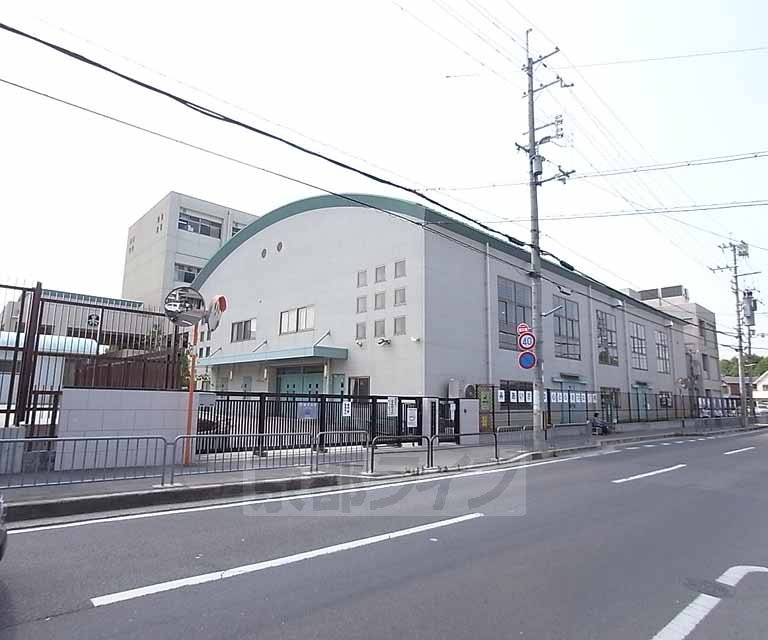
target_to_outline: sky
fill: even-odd
[[[579,2],[514,0],[303,0],[125,2],[5,0],[0,21],[75,50],[126,73],[413,188],[428,189],[431,197],[509,234],[528,239],[529,198],[526,185],[467,190],[463,187],[526,182],[527,158],[514,145],[526,142],[524,39],[528,27],[535,56],[561,49],[536,71],[536,83],[547,84],[559,73],[573,88],[552,87],[536,94],[537,125],[563,115],[564,138],[542,147],[547,178],[561,166],[576,173],[565,185],[553,180],[539,194],[543,247],[612,287],[641,289],[684,284],[693,300],[716,312],[720,329],[731,331],[737,318],[727,273],[712,273],[708,267],[726,264],[729,258],[717,245],[732,239],[753,245],[741,269],[763,273],[741,279],[768,303],[768,224],[764,207],[555,221],[564,215],[765,199],[768,158],[629,175],[576,179],[580,174],[768,149],[766,51],[640,63],[582,66],[615,61],[768,46],[768,5],[758,0],[583,0]],[[71,108],[0,82],[0,282],[42,282],[45,287],[119,297],[128,227],[171,189],[259,215],[290,201],[317,194],[316,190]],[[0,79],[14,82],[270,170],[278,171],[333,191],[377,193],[415,199],[238,128],[209,119],[177,104],[7,32],[0,32]],[[768,331],[768,313],[757,315],[757,332]],[[755,337],[755,348],[768,354],[768,338]],[[728,357],[731,340],[721,335],[721,352]]]

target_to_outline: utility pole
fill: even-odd
[[[738,257],[749,257],[748,245],[744,241],[737,243],[731,242],[720,244],[719,248],[724,251],[731,251],[733,264],[710,269],[714,272],[727,271],[732,272],[732,289],[735,296],[737,325],[737,349],[739,384],[742,422],[746,427],[746,420],[749,414],[747,392],[744,373],[744,342],[742,316],[743,306],[740,293],[739,278],[749,275],[754,275],[759,272],[739,274]]]
[[[547,58],[559,52],[558,48],[548,54],[534,60],[530,54],[529,40],[531,29],[526,30],[526,64],[524,68],[528,79],[526,95],[528,103],[528,148],[517,145],[519,149],[527,151],[529,162],[529,174],[531,221],[531,251],[530,274],[532,290],[532,330],[537,339],[533,350],[537,360],[534,369],[533,392],[533,446],[536,451],[542,450],[545,444],[544,431],[544,405],[543,342],[541,259],[540,234],[538,212],[538,187],[545,182],[555,179],[565,180],[571,172],[566,172],[558,167],[559,174],[545,180],[541,181],[543,157],[538,153],[538,146],[551,140],[553,136],[546,136],[537,142],[536,133],[534,96],[537,92],[559,83],[561,87],[571,87],[558,75],[554,81],[534,87],[534,70],[537,65]],[[547,126],[556,126],[556,137],[562,137],[560,128],[563,119],[559,119]]]

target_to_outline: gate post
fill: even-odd
[[[320,396],[319,425],[319,429],[320,429],[317,447],[318,452],[326,450],[325,449],[326,413],[326,400],[325,396]]]
[[[258,442],[257,447],[259,456],[265,456],[266,454],[264,447],[265,420],[266,408],[266,393],[259,393],[259,400],[258,412],[257,437]]]
[[[38,336],[38,328],[41,309],[42,283],[38,281],[33,291],[28,323],[24,328],[25,341],[22,350],[22,357],[15,411],[14,426],[19,426],[26,418],[36,367],[36,355]],[[17,325],[17,335],[21,333]],[[20,316],[19,323],[23,320]]]

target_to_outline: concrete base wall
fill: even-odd
[[[7,428],[0,428],[0,475],[5,474],[18,473],[22,470],[24,447],[24,443],[4,444],[2,440],[19,439],[25,437],[25,427],[9,427]]]
[[[62,470],[146,466],[153,466],[162,463],[163,441],[149,436],[162,436],[170,444],[178,436],[186,433],[188,396],[186,392],[173,391],[102,389],[63,389],[58,434],[59,438],[75,437],[80,438],[112,438],[109,442],[92,440],[87,443],[57,442],[55,470]],[[197,415],[197,393],[192,414]],[[117,441],[119,437],[135,437]]]

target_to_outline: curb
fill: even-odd
[[[349,480],[337,475],[320,475],[264,480],[259,481],[162,488],[136,492],[129,492],[72,497],[53,500],[36,500],[6,503],[8,523],[20,521],[78,515],[89,513],[189,502],[272,493],[280,493],[340,485]]]

